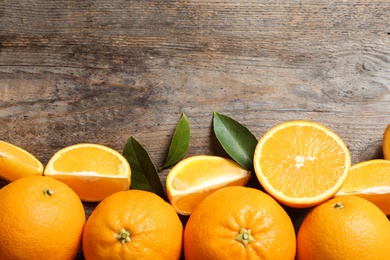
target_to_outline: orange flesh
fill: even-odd
[[[217,163],[213,161],[213,167],[210,167],[210,164],[206,163],[203,161],[192,161],[186,165],[185,169],[178,171],[172,183],[173,188],[178,191],[185,191],[194,188],[204,186],[214,186],[215,183],[220,183],[232,178],[235,175],[240,176],[242,173],[242,169],[237,167],[235,164],[222,161]],[[218,171],[214,170],[218,168]]]
[[[211,187],[208,189],[200,190],[197,192],[188,194],[178,198],[175,202],[176,207],[186,212],[192,212],[195,208],[199,202],[212,193],[219,189],[223,187],[234,186],[243,186],[248,182],[249,178],[249,175],[248,178],[242,179],[227,183],[221,183],[220,185]]]
[[[364,190],[371,187],[377,187],[390,186],[390,161],[380,160],[374,160],[374,163],[368,163],[360,167],[355,167],[359,165],[352,166],[350,172],[349,176],[343,186],[342,185],[341,191],[355,191]]]
[[[390,215],[390,161],[379,159],[361,162],[352,166],[346,181],[336,195],[347,195],[349,194],[358,196],[370,201],[380,208],[386,215]]]
[[[249,171],[245,169],[232,160],[216,156],[199,155],[199,156],[190,157],[178,163],[169,173],[167,177],[167,194],[171,204],[172,204],[178,213],[185,215],[189,215],[199,202],[207,196],[220,188],[230,186],[243,186],[248,182],[251,175]]]
[[[43,171],[43,165],[39,162],[37,158],[22,149],[2,141],[0,141],[0,177],[4,179],[9,181],[13,181],[20,178],[25,176],[36,175],[42,175]]]
[[[95,175],[99,174],[104,175],[121,175],[125,173],[125,169],[120,167],[122,163],[117,156],[112,155],[110,152],[100,149],[93,147],[73,148],[72,152],[62,154],[61,157],[56,160],[53,165],[55,170],[59,172],[68,173],[83,173],[89,175]],[[115,161],[112,163],[107,163],[110,161]]]
[[[75,175],[58,174],[53,177],[58,180],[66,184],[74,190],[79,196],[83,201],[99,201],[108,196],[116,192],[129,189],[130,181],[125,177],[120,178],[116,178],[100,176],[84,176],[80,175],[76,177]]]
[[[106,197],[116,192],[130,189],[131,177],[131,170],[125,158],[115,151],[109,148],[100,145],[86,144],[81,144],[65,148],[56,153],[49,161],[44,172],[44,175],[50,176],[66,184],[74,190],[79,196],[82,201],[100,201]]]

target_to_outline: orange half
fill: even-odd
[[[97,144],[77,144],[62,149],[55,153],[45,167],[44,175],[52,177],[66,184],[76,192],[82,201],[97,202],[114,193],[119,191],[128,190],[130,186],[131,174],[130,166],[126,158],[118,152],[108,147]]]
[[[382,148],[384,159],[389,160],[390,160],[390,123],[386,128],[383,134],[382,144]]]
[[[23,177],[33,175],[42,175],[44,168],[42,163],[33,155],[27,151],[21,148],[11,144],[4,141],[0,141],[0,178],[11,182]]]
[[[220,188],[230,186],[244,186],[250,180],[250,171],[245,169],[233,160],[217,156],[201,155],[197,155],[184,159],[174,166],[168,174],[166,180],[166,186],[167,194],[171,204],[179,214],[186,215],[190,215],[199,202],[207,196]]]
[[[320,124],[314,122],[302,120],[295,120],[286,122],[278,125],[269,130],[259,141],[255,149],[254,158],[254,167],[257,178],[265,190],[277,200],[281,203],[291,207],[301,208],[314,206],[332,197],[341,187],[347,177],[351,162],[351,158],[349,150],[341,138],[328,128]]]
[[[336,195],[336,196],[351,195],[355,195],[366,199],[370,201],[380,208],[386,215],[390,215],[390,161],[381,159],[376,159],[372,160],[364,161],[353,165],[350,170],[346,181]]]

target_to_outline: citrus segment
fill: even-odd
[[[347,178],[340,190],[336,194],[336,196],[349,195],[354,195],[365,198],[373,203],[381,209],[386,215],[390,215],[390,161],[379,159],[365,161],[352,165]]]
[[[62,149],[55,153],[46,166],[44,175],[52,177],[65,183],[73,189],[79,196],[82,201],[100,201],[104,198],[116,192],[129,189],[130,185],[131,171],[130,166],[126,159],[118,152],[106,146],[95,144],[76,144]]]
[[[177,212],[183,215],[189,215],[199,202],[208,195],[223,187],[230,186],[244,186],[249,180],[251,172],[245,169],[233,160],[217,156],[201,155],[197,155],[184,159],[174,166],[168,174],[166,180],[166,189],[170,202]]]
[[[246,187],[235,186],[237,187],[226,187],[214,192],[201,201],[190,216],[186,224],[184,232],[184,254],[186,260],[208,260],[243,259],[294,260],[296,249],[296,241],[294,228],[291,220],[282,207],[269,195],[257,189]]]
[[[19,179],[7,185],[0,190],[0,253],[1,259],[29,259],[33,260],[52,259],[58,259],[71,260],[75,259],[81,247],[82,236],[86,218],[83,205],[77,195],[68,186],[61,182],[49,177],[39,176],[28,176]]]
[[[386,128],[383,134],[382,144],[382,148],[384,159],[389,160],[390,160],[390,123]]]
[[[283,123],[272,128],[260,139],[256,147],[254,155],[254,167],[256,175],[264,189],[281,203],[293,207],[308,207],[316,205],[332,197],[341,187],[347,176],[351,162],[350,152],[342,139],[331,130],[320,124],[308,121],[300,120],[296,120]]]
[[[390,253],[390,248],[388,245],[390,238],[390,222],[379,208],[372,203],[362,198],[355,196],[337,196],[313,208],[305,217],[299,229],[297,236],[297,260],[318,259],[337,260],[341,259],[346,260],[376,260],[389,259]]]
[[[42,175],[44,169],[43,165],[37,158],[27,151],[21,148],[11,144],[4,141],[0,141],[0,178],[9,181],[14,181],[22,177],[33,175]]]
[[[139,190],[128,190],[113,194],[101,201],[91,214],[84,229],[83,240],[83,250],[85,259],[90,260],[123,259],[146,259],[177,260],[180,258],[182,246],[182,236],[183,226],[177,214],[171,205],[155,194],[150,192]]]

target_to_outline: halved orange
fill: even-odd
[[[78,195],[82,201],[97,202],[114,193],[119,191],[128,190],[130,186],[131,178],[131,171],[129,163],[123,155],[109,147],[97,144],[82,143],[69,146],[60,150],[54,154],[47,164],[44,171],[44,175],[52,177],[63,182],[73,189]]]
[[[359,196],[370,201],[380,208],[386,215],[390,215],[390,160],[374,159],[365,161],[352,165],[347,178],[340,190],[336,194],[336,196],[351,195]]]
[[[191,213],[198,203],[208,195],[223,187],[232,186],[244,186],[249,181],[251,173],[232,160],[223,157],[207,155],[195,155],[182,160],[173,167],[168,174],[166,180],[166,188],[168,197],[171,204],[179,214],[186,215],[190,215]]]
[[[383,134],[382,144],[382,148],[384,159],[389,160],[390,160],[390,123],[386,128]]]
[[[282,204],[292,207],[302,208],[314,206],[332,197],[341,187],[347,177],[351,162],[351,158],[349,150],[343,140],[336,134],[328,128],[318,123],[302,120],[295,120],[282,123],[269,130],[259,141],[255,149],[254,158],[254,169],[260,183],[266,191]]]
[[[33,155],[27,151],[19,147],[4,141],[0,141],[0,178],[11,182],[23,177],[33,175],[42,175],[44,168],[42,163]]]

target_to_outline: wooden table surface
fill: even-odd
[[[175,127],[182,113],[186,114],[191,126],[191,142],[187,156],[205,154],[226,156],[212,130],[212,117],[214,110],[229,116],[244,124],[258,139],[271,127],[286,120],[301,119],[312,120],[326,125],[342,137],[351,151],[353,163],[365,160],[382,157],[381,146],[383,131],[390,122],[390,3],[386,0],[353,0],[231,1],[227,0],[211,1],[195,0],[177,1],[147,0],[143,1],[127,0],[88,0],[84,1],[66,0],[1,0],[0,6],[0,139],[22,147],[34,154],[45,164],[56,151],[71,144],[86,142],[103,144],[122,152],[128,138],[133,135],[149,153],[156,165],[163,163]],[[294,223],[298,226],[302,213],[291,212]],[[95,205],[86,204],[88,215]],[[163,171],[160,178],[164,181],[167,171]]]

